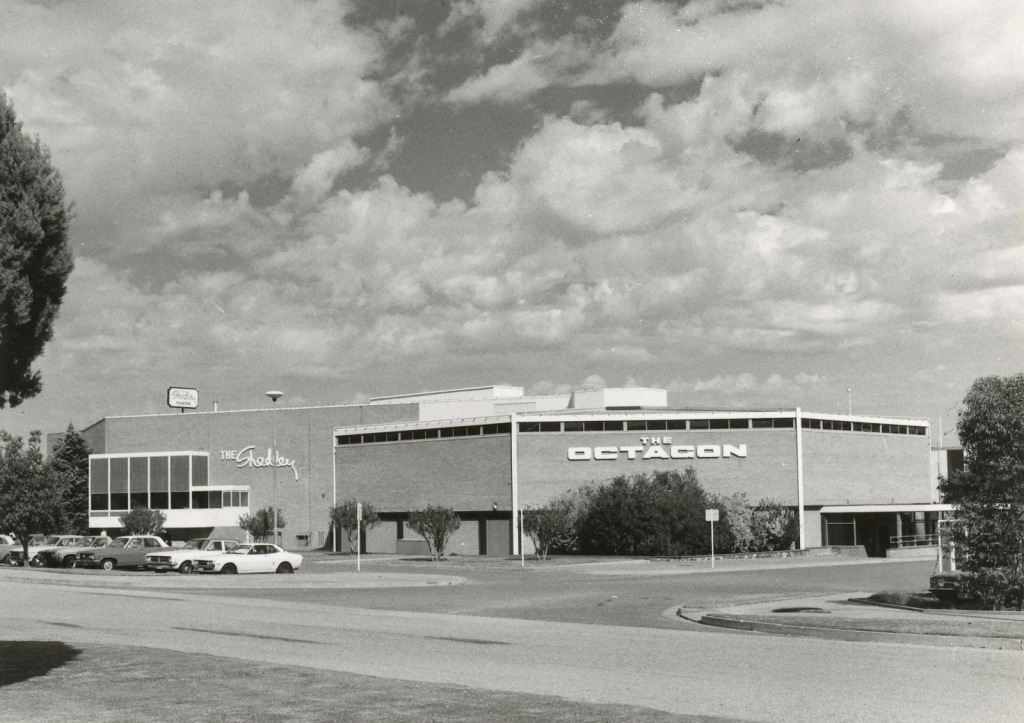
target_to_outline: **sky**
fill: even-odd
[[[16,408],[0,410],[0,428],[16,434],[82,429],[107,416],[165,413],[168,386],[197,388],[201,411],[266,407],[269,388],[284,391],[281,407],[356,403],[378,396],[502,383],[546,395],[599,386],[665,388],[672,408],[786,408],[927,419],[953,445],[960,401],[977,377],[1024,373],[1024,5],[1019,0],[904,2],[511,0],[159,3],[7,0],[0,9],[0,85],[27,131],[49,148],[75,210],[69,236],[76,262],[52,340],[38,361],[44,392]]]

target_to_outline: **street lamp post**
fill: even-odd
[[[278,502],[277,465],[276,461],[277,455],[276,411],[276,403],[279,398],[283,396],[283,392],[277,391],[268,391],[266,394],[274,404],[272,414],[273,438],[273,444],[271,457],[273,492],[273,528],[274,544],[278,544]]]

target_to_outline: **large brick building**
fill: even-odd
[[[321,546],[328,538],[328,510],[333,503],[355,498],[373,504],[385,522],[366,535],[367,552],[396,552],[414,536],[403,522],[409,511],[435,503],[456,509],[463,521],[451,549],[461,554],[505,555],[519,552],[517,512],[587,483],[600,483],[618,475],[694,467],[704,488],[715,493],[745,492],[752,501],[770,499],[793,508],[801,519],[801,547],[860,544],[877,555],[895,538],[931,533],[943,507],[937,504],[927,420],[805,412],[797,408],[746,410],[669,410],[664,389],[601,389],[538,397],[524,397],[522,388],[496,386],[380,398],[356,405],[201,412],[106,418],[82,432],[94,449],[90,471],[92,527],[116,530],[119,517],[136,504],[166,510],[168,528],[175,537],[236,532],[238,515],[277,503],[286,522],[282,542],[287,546]]]

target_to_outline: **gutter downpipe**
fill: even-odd
[[[804,529],[805,525],[804,502],[804,482],[803,459],[802,426],[802,419],[801,410],[798,406],[795,410],[796,443],[797,465],[797,490],[799,549],[806,550]]]
[[[510,411],[510,425],[511,433],[510,437],[511,457],[510,463],[511,481],[511,555],[519,555],[520,542],[518,472],[518,438],[516,415],[516,411]]]

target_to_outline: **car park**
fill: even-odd
[[[196,571],[229,574],[260,573],[291,573],[297,571],[301,566],[303,559],[301,555],[286,551],[276,545],[268,543],[244,543],[218,556],[202,556],[196,559],[194,564]]]
[[[67,547],[72,547],[80,544],[83,538],[81,535],[51,535],[40,541],[31,540],[28,549],[28,560],[31,561],[40,551],[54,548]],[[24,559],[24,549],[20,547],[9,552],[8,564],[14,566],[22,566]]]
[[[39,567],[57,567],[70,568],[75,566],[78,553],[108,546],[113,539],[105,535],[100,536],[85,536],[79,544],[75,546],[56,547],[41,550],[30,559],[30,564]]]
[[[98,568],[109,571],[117,567],[144,567],[146,555],[158,549],[170,548],[164,540],[154,535],[129,535],[114,538],[109,545],[100,549],[88,550],[78,553],[75,559],[75,567]]]
[[[147,553],[145,560],[145,568],[159,572],[165,572],[173,570],[183,574],[190,574],[194,569],[194,561],[199,555],[209,560],[238,546],[239,542],[234,540],[197,538],[188,541],[182,548],[173,548]]]

